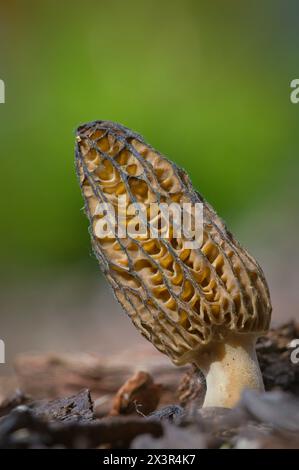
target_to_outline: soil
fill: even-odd
[[[190,448],[299,448],[299,366],[293,340],[299,339],[299,324],[291,322],[271,331],[257,343],[257,351],[266,389],[265,393],[246,390],[235,409],[215,408],[201,408],[205,392],[205,382],[201,372],[193,367],[177,368],[158,355],[152,355],[145,352],[142,358],[142,369],[136,370],[136,353],[132,352],[108,358],[103,356],[54,354],[40,355],[21,355],[15,359],[15,377],[7,377],[0,382],[0,448],[140,448],[151,449],[160,448],[179,449]]]

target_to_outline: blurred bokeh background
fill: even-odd
[[[298,246],[299,106],[290,102],[290,81],[298,77],[299,27],[299,3],[295,0],[250,1],[143,0],[27,1],[1,1],[0,28],[0,77],[6,84],[6,103],[0,106],[1,180],[1,300],[0,337],[6,341],[7,367],[1,367],[1,373],[11,366],[15,353],[31,350],[71,350],[108,352],[144,342],[121,311],[100,274],[96,261],[91,252],[86,218],[81,209],[83,205],[74,170],[74,130],[80,123],[97,119],[114,120],[134,129],[188,172],[195,186],[216,209],[236,236],[260,262],[268,279],[272,296],[274,324],[298,316],[298,281],[299,267]]]

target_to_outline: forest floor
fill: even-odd
[[[166,448],[170,449],[235,448],[299,448],[299,365],[292,359],[292,341],[299,338],[299,324],[291,322],[272,330],[258,341],[257,352],[267,392],[246,391],[235,408],[201,408],[205,390],[205,384],[201,373],[193,367],[177,368],[159,354],[150,354],[147,349],[107,357],[88,354],[22,354],[15,359],[13,375],[0,378],[0,448],[139,448],[152,449]],[[136,367],[136,353],[138,357],[138,367]]]

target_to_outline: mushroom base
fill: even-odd
[[[193,360],[205,375],[207,389],[203,405],[203,407],[224,407],[231,408],[237,403],[244,389],[249,389],[264,390],[264,386],[261,373],[257,359],[255,347],[257,336],[251,335],[233,334],[226,338],[225,343],[214,343],[210,345],[207,351],[199,353],[193,357]]]

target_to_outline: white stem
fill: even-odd
[[[202,407],[213,406],[227,407],[232,408],[238,401],[242,392],[246,388],[251,389],[264,390],[264,387],[261,372],[258,363],[255,348],[256,336],[252,335],[247,335],[235,334],[225,339],[222,343],[214,342],[205,353],[199,353],[193,358],[197,366],[201,369],[205,376],[206,380],[207,390],[204,402]]]

